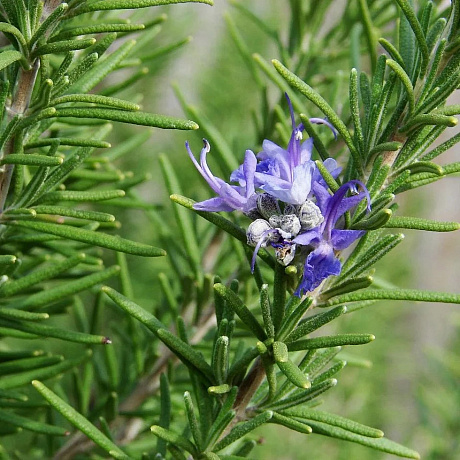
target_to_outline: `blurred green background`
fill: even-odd
[[[364,347],[357,347],[349,354],[373,362],[372,367],[349,366],[341,375],[337,388],[325,396],[324,409],[382,429],[389,438],[417,449],[424,459],[436,460],[460,458],[459,436],[460,430],[460,361],[455,357],[460,343],[460,311],[453,305],[379,302],[366,310],[349,316],[325,333],[368,332],[376,335],[377,341]],[[153,60],[146,77],[119,97],[140,101],[146,111],[182,117],[183,113],[172,88],[176,83],[188,103],[192,104],[215,124],[241,159],[247,147],[257,152],[259,147],[251,113],[260,111],[260,95],[250,73],[232,41],[224,18],[228,13],[237,24],[251,50],[269,60],[280,56],[263,34],[226,1],[218,0],[213,8],[195,4],[142,10],[142,20],[147,13],[153,17],[164,11],[169,17],[154,46],[162,46],[192,35],[190,43],[164,58]],[[377,267],[377,276],[397,286],[445,291],[459,292],[460,276],[460,242],[458,234],[435,234],[407,231],[405,241]],[[177,232],[172,219],[172,205],[168,199],[159,167],[158,155],[164,152],[172,162],[181,181],[184,195],[202,200],[211,196],[210,191],[187,157],[183,142],[188,138],[195,153],[199,152],[203,132],[187,133],[156,130],[143,146],[123,159],[122,169],[151,173],[153,179],[138,190],[147,203],[161,204],[160,217],[171,223],[171,235]],[[363,447],[318,436],[306,436],[273,426],[253,435],[262,445],[253,455],[260,459],[382,459],[392,457]],[[460,183],[456,177],[410,192],[397,199],[404,214],[440,220],[460,220]],[[160,271],[174,275],[167,259],[147,259],[131,257],[127,260],[133,275],[136,302],[152,309],[159,295],[157,276]],[[290,20],[287,0],[258,0],[249,5],[254,14],[286,37]],[[118,219],[123,223],[122,234],[138,241],[161,246],[153,224],[143,211],[125,211]],[[108,140],[114,145],[145,129],[117,125]],[[338,19],[344,2],[336,1],[328,15],[332,24]],[[440,158],[441,164],[458,160],[458,148]],[[269,83],[269,97],[279,99],[280,91]],[[348,76],[351,64],[341,70]]]

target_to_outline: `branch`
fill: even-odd
[[[21,66],[18,73],[16,90],[12,99],[11,106],[7,110],[7,121],[9,122],[17,115],[23,116],[29,105],[38,71],[39,69],[39,60],[36,59],[30,70],[24,70]],[[6,164],[0,174],[0,214],[2,213],[9,189],[14,168],[14,164]],[[5,145],[3,158],[15,151],[16,147],[16,137],[12,136]]]

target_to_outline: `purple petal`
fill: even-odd
[[[321,240],[321,234],[317,229],[313,229],[300,234],[296,236],[293,240],[294,243],[306,246],[315,241],[318,242]]]
[[[230,206],[234,209],[243,210],[247,200],[244,196],[242,196],[237,186],[232,186],[228,184],[224,183],[221,187],[218,193],[223,200]]]
[[[360,193],[349,197],[343,198],[338,209],[337,214],[337,219],[341,217],[346,211],[348,211],[357,205],[366,197],[366,194],[363,192]]]
[[[368,203],[370,203],[370,199],[369,194],[364,184],[357,180],[352,180],[342,185],[342,186],[338,189],[327,203],[326,209],[324,214],[326,223],[324,227],[327,235],[330,237],[331,231],[338,219],[347,209],[349,209],[360,201],[365,197],[368,199]],[[357,195],[356,197],[350,197],[351,201],[345,201],[345,195],[349,190],[353,190],[357,185],[361,186],[363,189],[364,196]],[[357,201],[354,199],[360,197]],[[350,203],[351,207],[347,208]]]
[[[291,118],[292,126],[293,130],[295,130],[295,119],[293,107],[290,99],[287,93],[285,91],[285,97],[286,97],[289,108]]]
[[[332,245],[335,250],[342,250],[346,248],[351,245],[354,241],[364,235],[365,231],[359,230],[347,230],[333,229],[331,233],[331,241]]]
[[[210,146],[207,140],[203,139],[204,146],[200,153],[200,161],[201,169],[204,174],[204,176],[208,183],[215,192],[218,193],[218,188],[222,185],[223,181],[220,179],[215,177],[212,173],[207,164],[207,154],[210,150]]]
[[[326,211],[327,205],[332,196],[329,192],[325,183],[321,186],[320,183],[313,181],[312,186],[312,190],[317,200],[316,204],[320,209],[324,217]]]
[[[247,198],[252,195],[255,191],[254,182],[254,176],[256,169],[257,164],[257,160],[254,154],[251,150],[246,150],[244,163],[243,164],[244,177],[245,181],[246,192],[245,194]]]
[[[337,138],[337,132],[333,125],[326,119],[328,118],[323,119],[319,118],[310,118],[309,121],[314,124],[323,124],[329,127],[331,130],[335,138],[336,140]]]
[[[235,210],[226,203],[223,199],[219,197],[215,197],[201,202],[198,202],[193,205],[193,209],[201,211],[217,212],[222,211],[229,212]]]
[[[243,164],[231,173],[230,178],[230,182],[238,182],[240,186],[244,187],[246,185],[245,180],[243,168]]]
[[[308,138],[307,140],[302,143],[300,155],[301,155],[301,162],[302,164],[306,162],[311,160],[311,158],[313,147],[313,138]]]
[[[291,190],[291,201],[288,201],[289,203],[302,205],[306,201],[311,190],[312,177],[315,166],[314,162],[309,161],[294,168],[293,175],[293,180]]]
[[[324,241],[312,252],[308,256],[305,263],[303,278],[295,294],[300,295],[304,292],[312,291],[319,286],[322,281],[332,275],[336,275],[340,274],[341,268],[341,263],[335,256],[332,247]]]

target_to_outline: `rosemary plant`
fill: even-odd
[[[0,0],[0,149],[0,458],[229,459],[257,457],[257,440],[274,424],[306,435],[297,458],[332,458],[328,453],[312,454],[308,442],[316,434],[361,445],[358,458],[377,458],[375,451],[408,458],[421,458],[416,451],[384,436],[384,431],[347,418],[320,408],[348,364],[364,363],[342,348],[368,344],[376,339],[372,333],[344,333],[342,327],[351,313],[357,316],[380,300],[460,303],[460,295],[396,286],[377,276],[374,265],[404,241],[400,229],[445,232],[459,230],[459,223],[434,221],[399,213],[400,194],[458,174],[460,162],[439,165],[435,160],[460,140],[453,132],[460,106],[447,100],[460,85],[460,0],[452,0],[445,8],[424,0],[279,1],[277,22],[272,25],[243,2],[233,1],[226,32],[232,40],[230,65],[247,67],[247,88],[237,82],[244,99],[261,103],[240,156],[240,133],[227,131],[188,103],[179,83],[173,88],[189,121],[141,110],[142,93],[149,93],[147,82],[162,83],[158,70],[189,38],[169,39],[163,30],[181,5],[170,6],[170,20],[158,6],[180,3],[212,4],[212,0]],[[123,125],[197,131],[204,139],[198,161],[194,155],[198,142],[191,136],[183,149],[177,132],[168,131],[176,155],[160,156],[160,170],[173,203],[154,204],[135,189],[150,179],[144,163],[136,157],[151,134],[145,129],[128,137]],[[148,231],[133,230],[119,237],[120,222],[134,221],[132,209],[149,219]],[[445,443],[425,443],[427,458],[453,454],[459,442]],[[455,405],[442,406],[448,416],[438,424],[455,437]],[[194,166],[211,188],[193,188]],[[457,369],[450,360],[439,360],[453,375],[444,379],[451,386]],[[422,389],[423,413],[438,411]],[[148,258],[150,282],[138,267],[140,257]],[[220,114],[233,101],[216,99]],[[208,5],[187,5],[197,16]],[[231,98],[231,81],[227,93],[217,86],[221,98]],[[145,300],[134,294],[147,291]],[[184,196],[196,194],[198,202]]]

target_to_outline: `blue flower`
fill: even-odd
[[[332,275],[339,275],[341,270],[341,262],[336,256],[335,251],[343,250],[364,234],[365,231],[336,228],[337,223],[344,213],[358,204],[362,199],[367,198],[369,208],[370,198],[366,188],[360,181],[353,180],[343,184],[332,196],[328,193],[327,189],[318,183],[313,186],[318,205],[324,218],[323,222],[317,227],[300,234],[293,239],[293,243],[312,248],[305,261],[303,277],[296,292],[299,296],[305,292],[313,290],[320,285],[322,281]],[[356,192],[357,185],[361,187],[363,191],[349,197],[345,197],[349,190]]]
[[[239,210],[248,215],[256,206],[257,196],[255,192],[254,179],[254,174],[256,170],[257,159],[252,151],[248,150],[246,151],[244,163],[240,166],[241,172],[239,179],[240,186],[230,185],[221,179],[213,175],[207,164],[206,158],[207,154],[210,150],[210,146],[207,140],[203,139],[204,146],[201,151],[200,156],[200,165],[196,160],[189,146],[188,142],[185,143],[187,151],[195,166],[214,192],[220,196],[194,204],[194,209],[202,211],[212,211],[214,212]]]
[[[286,94],[291,116],[292,126],[291,138],[286,150],[269,140],[264,140],[262,145],[263,149],[257,156],[260,161],[256,168],[255,179],[256,186],[285,203],[296,205],[302,205],[308,198],[311,193],[311,187],[315,174],[318,174],[316,165],[311,159],[313,144],[313,139],[309,138],[301,144],[303,124],[296,125],[291,101]],[[336,167],[335,160],[330,159],[326,167],[337,176],[341,170]],[[335,134],[334,129],[327,120],[312,117],[309,122],[319,124],[327,124]]]
[[[346,248],[362,235],[365,231],[344,229],[341,217],[365,198],[370,202],[369,193],[361,182],[353,180],[343,185],[332,195],[321,173],[311,158],[314,140],[310,138],[301,144],[303,124],[296,125],[291,102],[287,95],[293,130],[286,150],[269,140],[264,140],[261,151],[257,156],[250,150],[246,150],[244,162],[230,176],[232,185],[213,175],[205,160],[211,147],[205,139],[199,164],[186,142],[187,151],[195,166],[217,196],[194,205],[194,209],[204,211],[227,211],[240,210],[252,220],[246,232],[248,245],[255,247],[251,267],[253,271],[257,254],[261,247],[273,247],[278,263],[286,266],[296,262],[304,265],[303,275],[296,293],[299,296],[318,287],[328,276],[341,274],[341,263],[336,253]],[[332,177],[337,178],[341,170],[334,159],[329,158],[322,162]],[[336,135],[334,128],[324,119],[310,119],[310,123],[327,124]],[[351,196],[347,196],[348,191],[355,192]],[[363,190],[359,193],[358,186]]]

